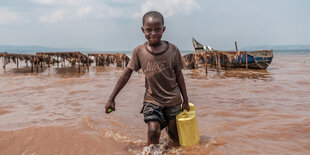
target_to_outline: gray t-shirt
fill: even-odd
[[[144,102],[152,103],[159,106],[166,107],[170,107],[182,103],[182,97],[181,99],[180,89],[176,80],[176,76],[175,71],[183,69],[185,63],[180,52],[176,46],[168,42],[166,42],[168,45],[167,49],[160,53],[156,53],[149,51],[146,47],[147,44],[145,43],[135,48],[131,57],[131,59],[127,67],[132,70],[137,71],[142,68],[145,75],[145,87],[146,89],[144,98]]]

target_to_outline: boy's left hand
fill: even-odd
[[[188,101],[185,102],[184,100],[181,110],[183,112],[185,110],[189,111],[190,109]]]
[[[113,101],[109,100],[105,106],[105,112],[108,114],[112,112],[113,111],[115,111],[115,101]]]

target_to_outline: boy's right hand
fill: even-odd
[[[181,110],[183,112],[185,110],[189,111],[190,109],[189,103],[190,102],[187,101],[183,102],[183,104]]]
[[[109,100],[105,106],[105,110],[106,108],[105,113],[107,113],[108,114],[112,112],[113,111],[115,111],[115,102],[110,100]]]

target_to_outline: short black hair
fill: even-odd
[[[156,11],[150,11],[146,13],[145,13],[143,17],[142,25],[144,26],[145,19],[148,17],[151,17],[160,19],[162,21],[162,25],[164,25],[164,18],[162,14]]]

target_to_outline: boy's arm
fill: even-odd
[[[183,103],[181,111],[184,111],[185,108],[188,112],[190,109],[188,102],[188,98],[187,94],[186,87],[183,75],[181,70],[177,70],[176,73],[176,79],[178,84],[180,88],[181,93],[183,97]]]
[[[126,84],[130,78],[133,71],[134,70],[132,70],[128,68],[126,68],[121,76],[117,82],[111,95],[105,107],[106,111],[104,112],[109,113],[110,113],[110,112],[115,111],[115,101],[114,101],[117,95]],[[112,109],[109,111],[110,107]]]

